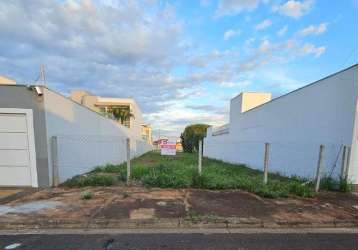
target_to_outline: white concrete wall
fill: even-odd
[[[110,163],[117,164],[125,161],[125,138],[129,137],[131,141],[131,156],[136,157],[152,149],[149,145],[143,145],[140,135],[113,121],[61,95],[46,88],[43,88],[44,104],[46,117],[46,121],[48,144],[48,151],[51,152],[51,138],[58,135],[58,152],[59,174],[61,182],[70,177],[79,174],[87,172],[99,165]],[[52,182],[53,170],[52,157],[50,152],[49,159],[49,173],[50,179]]]
[[[270,172],[279,172],[286,175],[297,175],[309,177],[314,177],[318,156],[319,145],[324,144],[326,148],[324,163],[326,173],[330,171],[335,164],[341,145],[351,145],[355,114],[355,106],[358,94],[358,64],[353,67],[283,96],[243,113],[239,112],[240,108],[240,101],[233,99],[231,103],[229,134],[214,136],[209,132],[204,145],[204,155],[231,162],[244,163],[254,168],[263,169],[264,145],[265,141],[270,143]],[[350,179],[358,184],[358,172],[350,168]],[[340,166],[340,157],[334,171],[338,173]]]

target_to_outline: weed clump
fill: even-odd
[[[92,195],[93,196],[91,192],[87,191],[83,192],[81,197],[83,200],[87,200],[92,199]]]

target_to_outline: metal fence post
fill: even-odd
[[[341,174],[340,176],[341,180],[344,180],[345,173],[347,161],[346,158],[346,154],[347,146],[345,146],[344,145],[342,154],[341,169]]]
[[[344,177],[344,180],[347,181],[348,181],[348,176],[350,164],[349,166],[350,161],[351,149],[351,147],[349,146],[347,147],[346,162]]]
[[[320,182],[321,174],[323,166],[323,158],[324,150],[325,146],[324,145],[320,145],[319,154],[318,162],[317,164],[316,179],[315,192],[318,192],[320,187]]]
[[[202,140],[199,140],[199,147],[198,162],[198,170],[200,176],[202,172],[202,145],[203,147],[202,142]]]
[[[130,157],[130,140],[128,137],[126,140],[126,145],[127,161],[127,177],[126,182],[128,186],[130,183],[131,168]]]
[[[265,143],[265,147],[264,160],[264,178],[263,180],[264,184],[267,184],[268,180],[268,171],[269,155],[269,145],[270,145],[269,143]]]
[[[57,136],[52,136],[51,139],[51,147],[52,165],[52,181],[53,186],[57,187],[59,184],[59,177],[58,158],[58,145]]]

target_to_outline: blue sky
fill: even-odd
[[[358,62],[358,0],[215,0],[181,1],[139,0],[126,1],[104,0],[64,1],[48,0],[0,1],[0,74],[9,76],[20,82],[33,83],[37,77],[40,65],[45,64],[48,86],[67,95],[73,89],[86,89],[97,95],[135,98],[155,130],[161,128],[162,134],[179,135],[185,125],[198,122],[219,125],[228,121],[229,99],[243,91],[256,91],[271,92],[276,96],[286,93]]]

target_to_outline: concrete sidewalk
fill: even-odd
[[[349,194],[326,192],[315,198],[306,199],[293,197],[276,199],[268,199],[259,197],[250,193],[237,190],[215,191],[192,189],[166,189],[135,187],[102,187],[100,188],[69,189],[59,188],[44,190],[25,196],[0,206],[0,229],[20,229],[71,228],[75,229],[92,228],[115,228],[119,229],[154,228],[291,228],[296,227],[313,228],[358,227],[358,197]],[[80,195],[85,191],[92,191],[93,199],[83,200]]]
[[[19,199],[22,197],[29,195],[32,193],[36,192],[38,190],[35,188],[26,188],[8,187],[0,187],[0,204],[5,204],[12,201]]]

